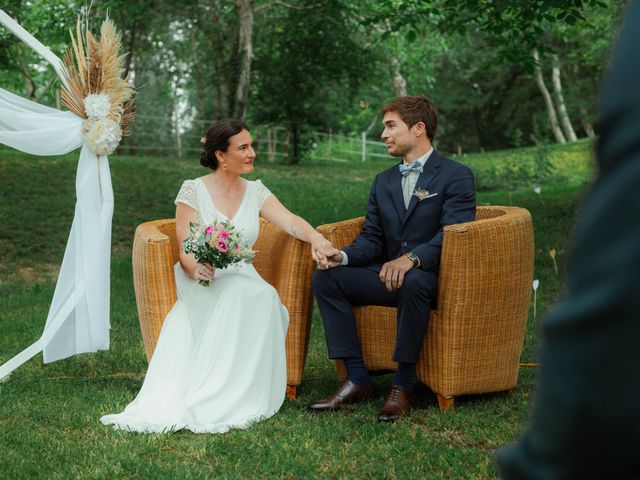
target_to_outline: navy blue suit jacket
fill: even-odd
[[[466,166],[446,158],[434,150],[429,157],[423,171],[418,178],[415,189],[426,189],[431,197],[419,201],[417,196],[412,196],[409,206],[405,208],[401,183],[402,178],[397,164],[377,175],[372,185],[365,222],[362,231],[351,246],[344,249],[350,266],[361,266],[393,260],[410,251],[418,255],[421,269],[437,271],[439,266],[443,235],[443,227],[475,220],[476,199],[473,172]]]

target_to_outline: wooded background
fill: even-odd
[[[137,121],[132,134],[119,149],[128,154],[198,156],[200,138],[213,118],[238,117],[247,119],[262,150],[272,159],[294,164],[311,155],[319,145],[334,156],[333,143],[341,135],[377,141],[381,131],[380,106],[397,95],[427,94],[441,111],[436,147],[452,154],[572,141],[595,134],[600,82],[608,66],[610,44],[617,34],[620,15],[627,2],[622,0],[515,0],[283,0],[94,0],[90,5],[76,0],[1,0],[0,6],[59,56],[70,46],[68,28],[74,28],[79,14],[95,33],[108,11],[121,31],[128,68],[137,89]],[[47,105],[59,106],[59,85],[52,70],[5,29],[0,28],[0,86]]]

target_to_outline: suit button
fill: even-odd
[[[405,241],[404,240],[401,244],[402,247],[406,247],[407,246],[407,242]]]

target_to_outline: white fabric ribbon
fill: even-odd
[[[22,352],[0,366],[0,380],[42,350],[45,363],[84,353],[109,348],[110,264],[111,230],[113,207],[113,194],[109,166],[107,157],[98,157],[88,148],[82,130],[82,119],[71,112],[64,112],[32,102],[0,88],[0,143],[30,154],[41,155],[60,155],[81,147],[76,176],[76,199],[75,214],[58,279],[43,334],[39,340]],[[6,14],[0,10],[0,23],[4,23]],[[25,40],[24,30],[21,39]]]

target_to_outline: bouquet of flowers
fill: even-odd
[[[211,263],[216,269],[223,269],[233,264],[241,262],[249,263],[254,257],[255,253],[249,246],[235,226],[226,220],[207,225],[190,222],[190,233],[183,243],[182,248],[185,253],[194,255],[198,263]],[[211,282],[199,279],[198,283],[207,286]]]

